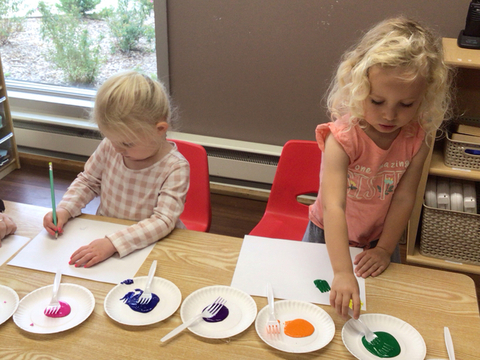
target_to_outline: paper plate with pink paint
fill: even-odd
[[[62,317],[49,317],[44,314],[44,310],[49,304],[52,296],[53,284],[38,289],[28,294],[21,300],[13,317],[14,322],[22,329],[28,332],[40,334],[48,334],[61,332],[72,328],[80,324],[88,318],[93,311],[95,306],[95,300],[93,295],[90,290],[82,286],[74,284],[62,283],[59,289],[58,300],[69,304],[71,309],[70,313],[66,316]]]
[[[14,290],[9,287],[0,284],[0,325],[6,321],[13,315],[17,308],[19,303],[19,299],[18,295]]]

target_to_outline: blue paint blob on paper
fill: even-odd
[[[152,293],[152,298],[148,303],[144,304],[139,304],[138,302],[139,298],[144,291],[140,289],[135,289],[135,291],[128,292],[124,297],[119,300],[123,301],[126,304],[133,310],[137,312],[146,313],[152,311],[156,307],[160,300],[156,294]]]

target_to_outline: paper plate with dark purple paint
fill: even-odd
[[[256,304],[252,297],[246,293],[238,289],[228,286],[216,285],[202,288],[190,294],[184,301],[181,307],[180,313],[183,322],[201,313],[207,306],[215,301],[220,296],[226,300],[225,305],[213,320],[217,321],[206,321],[201,319],[193,324],[188,329],[196,335],[207,338],[227,338],[239,334],[248,328],[253,322],[257,314],[257,309]]]

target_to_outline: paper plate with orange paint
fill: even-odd
[[[276,315],[281,325],[281,334],[273,336],[266,332],[266,326],[269,314],[269,309],[267,304],[258,314],[256,319],[255,326],[258,335],[263,341],[274,348],[285,352],[294,353],[303,353],[316,351],[328,345],[335,335],[335,326],[333,321],[329,314],[317,305],[308,302],[292,300],[281,300],[275,302],[275,309]]]

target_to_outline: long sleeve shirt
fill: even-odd
[[[112,242],[121,257],[151,244],[166,236],[176,227],[184,227],[178,217],[183,211],[186,195],[189,185],[190,168],[186,159],[180,153],[172,142],[173,149],[159,161],[149,167],[139,170],[133,170],[126,167],[122,156],[116,152],[109,140],[106,137],[86,163],[84,169],[71,184],[58,206],[65,209],[74,217],[81,214],[81,210],[95,197],[100,196],[100,204],[97,211],[97,215],[137,221],[139,222],[113,234],[105,234]]]

